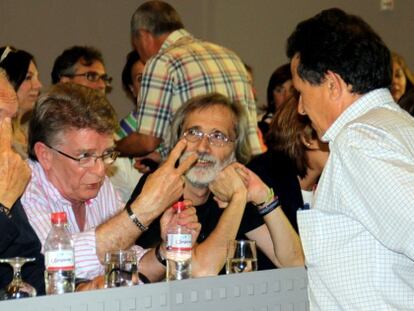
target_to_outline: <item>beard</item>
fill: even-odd
[[[209,183],[213,181],[216,177],[219,172],[231,163],[236,161],[235,152],[233,151],[229,157],[221,161],[215,157],[206,153],[198,153],[198,159],[195,163],[184,175],[189,182],[194,186],[198,188],[203,188],[208,187]],[[183,161],[190,156],[193,152],[185,152],[180,158],[180,162]]]

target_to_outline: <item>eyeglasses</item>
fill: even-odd
[[[214,146],[221,147],[227,144],[236,141],[233,139],[231,139],[221,132],[219,131],[215,131],[211,133],[205,133],[200,130],[196,128],[191,128],[187,130],[186,130],[183,135],[186,140],[193,143],[200,141],[206,136],[208,138],[209,144]]]
[[[79,157],[80,158],[73,157],[57,149],[46,144],[45,144],[47,147],[51,149],[68,158],[78,162],[80,167],[87,168],[93,167],[98,159],[101,159],[104,165],[110,165],[114,163],[119,154],[119,152],[115,151],[110,151],[103,154],[99,156],[86,153]]]
[[[97,82],[100,80],[102,80],[108,88],[109,87],[111,86],[112,78],[106,74],[104,74],[100,75],[99,73],[92,71],[88,71],[90,72],[87,72],[79,74],[71,74],[63,75],[70,78],[72,78],[78,76],[84,76],[88,81],[93,82]]]

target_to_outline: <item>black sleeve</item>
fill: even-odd
[[[303,207],[303,202],[301,190],[298,178],[297,177],[297,171],[294,165],[288,157],[283,154],[270,151],[267,152],[253,159],[247,166],[249,168],[259,176],[269,187],[273,188],[275,195],[277,195],[281,204],[282,209],[295,230],[298,232],[297,219],[296,213],[299,208]]]
[[[8,217],[3,213],[0,213],[0,237],[1,235],[0,242],[0,254],[3,254],[6,250],[13,242],[17,237],[18,235],[18,229],[16,225],[13,220]]]

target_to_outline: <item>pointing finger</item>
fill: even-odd
[[[174,167],[175,164],[185,149],[187,145],[187,143],[185,139],[180,139],[182,140],[178,141],[174,148],[171,151],[166,161],[165,160],[165,165],[172,167]]]
[[[181,175],[183,174],[197,161],[198,157],[197,153],[193,152],[195,153],[191,153],[185,160],[181,162],[177,168],[177,172]]]

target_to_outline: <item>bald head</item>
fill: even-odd
[[[16,114],[18,107],[18,101],[16,93],[8,80],[7,76],[4,70],[0,70],[0,121],[7,117],[11,118]]]

